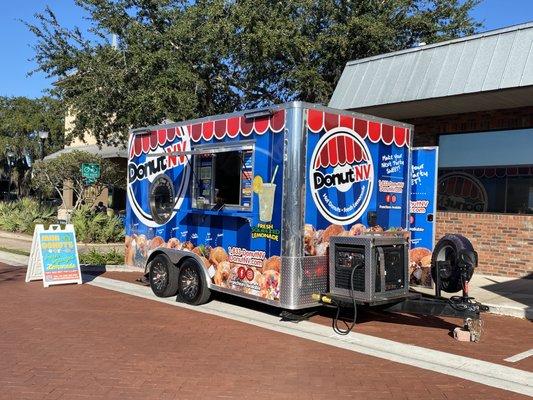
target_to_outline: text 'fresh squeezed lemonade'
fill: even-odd
[[[259,217],[262,222],[271,222],[272,218],[273,206],[275,194],[276,184],[270,183],[262,183],[262,190],[258,193],[259,201]]]

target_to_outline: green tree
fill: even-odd
[[[73,151],[71,152],[62,154],[52,159],[37,162],[34,167],[34,172],[32,180],[34,186],[45,194],[49,195],[57,193],[65,205],[64,196],[64,190],[72,190],[75,195],[76,201],[73,208],[75,210],[79,208],[84,202],[89,204],[90,200],[96,198],[102,193],[105,188],[112,186],[125,187],[126,172],[122,170],[114,163],[97,155],[82,151]],[[80,169],[82,163],[96,163],[100,165],[101,175],[99,179],[92,185],[87,185]]]
[[[76,0],[77,4],[86,10],[92,23],[91,37],[78,30],[63,27],[49,8],[36,16],[36,22],[27,24],[38,40],[34,50],[37,69],[59,80],[53,92],[74,110],[77,117],[72,135],[81,137],[88,131],[95,135],[99,143],[124,143],[129,128],[154,124],[166,118],[178,120],[291,100],[299,100],[326,103],[347,61],[410,47],[420,41],[431,43],[473,33],[480,25],[468,15],[479,0],[283,0]],[[111,33],[120,38],[115,48],[110,42]]]
[[[41,153],[40,148],[40,142],[37,132],[43,130],[49,132],[49,137],[45,143],[45,153],[53,152],[63,147],[64,135],[64,122],[65,112],[61,101],[48,97],[33,99],[22,97],[0,97],[0,163],[3,167],[3,175],[8,175],[16,181],[19,195],[29,193],[29,173],[31,161],[39,158]],[[10,165],[6,156],[10,153],[15,156],[10,158]]]

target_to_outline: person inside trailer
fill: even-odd
[[[213,206],[213,210],[216,211],[222,210],[224,208],[225,204],[225,200],[220,194],[220,190],[217,188],[215,188],[215,205]]]

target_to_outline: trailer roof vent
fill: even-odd
[[[254,119],[264,117],[269,117],[273,115],[273,110],[267,108],[265,109],[258,109],[250,112],[244,113],[245,120],[246,119]]]

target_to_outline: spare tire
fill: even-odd
[[[434,282],[437,282],[437,262],[442,261],[446,261],[450,263],[446,268],[440,267],[440,289],[449,293],[454,293],[462,290],[461,270],[459,266],[459,257],[461,253],[468,252],[474,254],[474,267],[477,265],[477,256],[470,241],[464,236],[457,234],[448,234],[439,240],[432,253],[431,274]],[[467,280],[471,279],[475,268],[471,268],[467,272]]]

